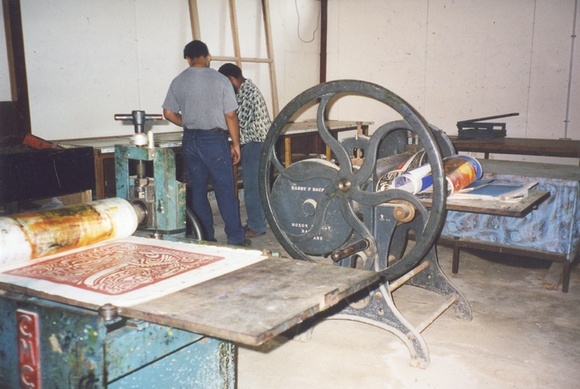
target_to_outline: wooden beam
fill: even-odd
[[[265,63],[273,63],[273,60],[266,58],[252,58],[248,57],[228,56],[218,56],[212,55],[212,61],[227,61],[244,62]]]
[[[20,0],[3,0],[4,13],[5,21],[4,19],[7,40],[9,61],[13,64],[13,71],[15,87],[12,92],[15,107],[18,112],[18,122],[15,126],[19,133],[31,133],[31,125],[29,105],[29,96],[27,86],[27,80],[25,54],[21,15]]]
[[[234,62],[241,67],[242,63],[246,62],[257,63],[265,63],[269,65],[269,71],[272,100],[272,111],[274,118],[279,112],[278,93],[277,86],[272,37],[270,17],[268,0],[261,0],[267,51],[267,58],[258,58],[242,57],[240,48],[238,26],[235,0],[228,0],[229,5],[230,19],[234,49],[234,56],[218,56],[212,55],[212,60],[217,61],[230,62]],[[188,0],[193,39],[201,39],[197,8],[197,0]]]
[[[273,116],[276,117],[279,113],[277,85],[275,68],[274,61],[274,52],[273,50],[271,26],[269,8],[269,0],[262,0],[262,5],[264,21],[266,39],[266,43],[268,52],[268,59],[272,61],[270,64],[270,79],[272,99],[272,104]]]
[[[327,38],[328,24],[327,20],[328,14],[328,0],[321,0],[321,13],[321,26],[320,49],[320,70],[319,79],[320,83],[326,82],[327,78]]]
[[[198,18],[197,5],[197,0],[188,0],[190,16],[191,27],[192,31],[192,36],[194,40],[201,40],[199,20]]]
[[[240,51],[239,39],[237,19],[237,15],[235,3],[235,0],[229,0],[230,14],[230,20],[234,49],[235,63],[242,69],[242,63]]]

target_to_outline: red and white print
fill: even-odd
[[[100,306],[109,303],[120,307],[133,305],[149,301],[237,270],[268,258],[261,251],[218,246],[161,240],[133,236],[123,239],[105,242],[95,245],[77,249],[24,263],[0,266],[0,284],[8,284],[26,291],[27,295],[50,298],[46,295],[58,296],[58,301],[74,304],[78,302]]]
[[[25,266],[5,273],[11,275],[40,279],[109,295],[117,295],[133,291],[215,262],[225,257],[178,250],[150,245],[122,242],[118,242],[70,254],[32,265]]]

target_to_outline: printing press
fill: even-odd
[[[258,346],[285,332],[295,333],[299,324],[308,331],[322,318],[353,320],[387,330],[401,339],[409,349],[412,365],[427,366],[430,354],[421,332],[451,306],[460,320],[471,320],[469,303],[440,270],[434,245],[444,222],[446,195],[442,158],[455,152],[443,132],[428,124],[414,108],[389,90],[368,82],[344,80],[317,85],[296,97],[277,116],[266,140],[260,167],[260,191],[270,228],[292,259],[273,258],[259,251],[213,244],[186,236],[186,223],[195,230],[195,217],[186,213],[185,186],[175,179],[175,158],[172,150],[156,147],[152,134],[144,134],[143,121],[159,119],[139,111],[115,119],[132,121],[136,128],[135,146],[116,146],[117,197],[90,203],[0,218],[0,367],[0,382],[7,387],[111,387],[186,387],[223,388],[236,386],[236,352],[238,345]],[[370,137],[360,134],[340,140],[333,137],[324,124],[331,106],[347,95],[361,96],[381,104],[401,118],[379,126]],[[284,167],[275,152],[277,142],[297,113],[315,105],[318,133],[336,159],[306,158]],[[378,180],[419,148],[424,148],[434,177],[431,209],[426,209],[416,196],[400,190],[378,190]],[[392,292],[404,283],[439,294],[447,301],[418,326],[411,325],[393,303]],[[129,163],[136,163],[136,175],[130,175]]]

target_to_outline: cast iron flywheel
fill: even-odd
[[[407,102],[392,92],[376,84],[354,80],[340,80],[321,84],[305,91],[288,103],[274,121],[265,142],[259,170],[260,191],[268,222],[277,239],[293,258],[312,261],[321,256],[326,257],[340,254],[358,258],[358,265],[350,261],[336,261],[344,266],[352,266],[381,272],[384,280],[389,281],[400,277],[418,264],[433,245],[441,229],[444,219],[446,192],[441,154],[436,140],[425,119]],[[370,137],[360,135],[340,141],[331,134],[325,120],[332,105],[346,96],[374,100],[385,105],[386,116],[398,115],[419,140],[425,151],[433,176],[433,193],[431,209],[427,211],[413,194],[397,189],[377,191],[374,184],[379,145],[392,132],[401,129],[389,122],[379,126]],[[331,150],[334,158],[331,162],[318,158],[307,158],[284,167],[276,153],[277,143],[283,136],[287,127],[299,113],[317,106],[316,127],[321,138]],[[403,210],[411,210],[410,214],[420,215],[420,227],[414,226],[415,245],[393,261],[382,256],[390,257],[391,239],[408,239],[396,231],[407,222],[404,217],[394,217]],[[355,151],[365,154],[360,165],[353,164],[352,159]],[[383,242],[388,242],[386,250],[380,248]],[[393,217],[389,216],[389,209],[393,209]]]

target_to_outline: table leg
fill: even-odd
[[[104,199],[105,197],[105,177],[104,168],[103,163],[104,165],[103,157],[100,150],[94,150],[94,158],[95,180],[95,196],[97,200]]]
[[[564,265],[562,277],[562,292],[566,292],[565,293],[569,291],[570,276],[571,270],[571,261],[567,261],[563,263],[565,264]]]
[[[460,255],[460,248],[458,243],[457,242],[453,242],[452,247],[453,247],[452,264],[452,273],[454,274],[458,274]]]
[[[288,136],[286,136],[284,140],[285,142],[285,167],[287,168],[291,163],[291,158],[292,154],[291,147],[291,138]]]

